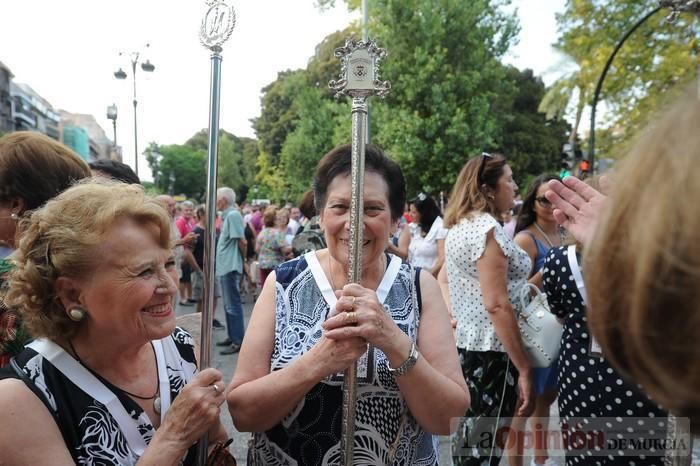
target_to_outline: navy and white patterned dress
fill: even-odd
[[[358,363],[357,413],[354,452],[355,465],[438,465],[437,453],[433,436],[423,430],[409,411],[393,375],[388,372],[386,356],[377,348],[371,347]],[[276,426],[265,432],[254,434],[254,446],[249,453],[256,456],[257,463],[268,466],[283,465],[339,465],[341,460],[342,373],[323,380],[310,390],[291,413]],[[280,370],[311,349],[322,336],[322,324],[335,308],[336,299],[314,252],[282,264],[276,270],[276,323],[274,347],[270,363],[271,371]],[[419,326],[417,271],[394,256],[387,255],[388,268],[377,294],[385,309],[404,332],[415,341]]]
[[[562,424],[570,429],[580,420],[584,424],[602,424],[608,436],[612,437],[631,428],[636,432],[650,431],[650,438],[666,431],[666,413],[643,393],[637,385],[628,381],[608,364],[605,358],[590,354],[591,338],[587,324],[586,307],[569,266],[567,246],[550,249],[543,268],[543,285],[551,311],[565,321],[559,358],[558,391],[559,412]],[[609,455],[603,455],[592,448],[576,448],[575,441],[567,444],[566,466],[609,466],[614,465],[637,466],[664,465],[664,451],[651,452],[647,455],[625,451],[611,451]],[[582,427],[588,432],[591,428]]]
[[[136,464],[139,457],[131,448],[115,420],[106,407],[76,386],[71,380],[34,350],[28,347],[16,357],[16,361],[30,382],[30,388],[40,397],[55,419],[71,456],[77,465],[109,465],[130,466]],[[197,370],[192,337],[184,330],[177,328],[170,336],[161,340],[170,388],[170,399],[173,401]],[[118,388],[92,372],[115,395],[138,425],[138,429],[147,445],[156,432],[148,416],[138,404]],[[188,453],[181,464],[194,466],[196,444]],[[5,367],[0,374],[0,378],[20,378],[10,367]]]

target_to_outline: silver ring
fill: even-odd
[[[217,395],[220,391],[220,389],[217,384],[213,384],[211,385]]]

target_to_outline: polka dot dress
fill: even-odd
[[[464,219],[449,230],[445,243],[445,261],[447,269],[450,299],[457,324],[456,338],[458,347],[471,351],[504,351],[502,344],[498,339],[493,325],[485,310],[476,265],[477,261],[483,255],[486,245],[487,233],[492,230],[495,240],[508,260],[507,283],[507,290],[512,304],[516,303],[517,290],[526,282],[532,266],[528,254],[518,246],[505,234],[501,225],[488,213],[477,213],[472,216]]]
[[[574,418],[583,418],[584,425],[590,419],[601,418],[608,438],[625,432],[631,423],[636,424],[634,431],[644,430],[655,436],[666,431],[666,413],[641,392],[638,386],[628,382],[611,367],[603,357],[590,356],[590,338],[586,316],[586,309],[570,270],[567,254],[567,247],[553,248],[546,259],[543,270],[543,285],[551,311],[565,320],[559,364],[558,383],[558,402],[562,426],[575,424]],[[570,447],[565,460],[568,466],[579,465],[624,465],[635,466],[664,464],[663,452],[651,452],[647,455],[633,454],[620,450],[609,456],[599,454],[593,449],[580,448],[575,450]]]

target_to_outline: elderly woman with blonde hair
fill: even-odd
[[[17,267],[12,276],[7,302],[18,309],[35,340],[0,373],[0,410],[3,414],[0,437],[3,465],[43,464],[62,465],[84,464],[159,465],[195,464],[194,443],[208,431],[212,444],[227,438],[219,417],[219,407],[224,400],[224,386],[220,372],[212,368],[197,373],[196,350],[188,333],[176,327],[172,301],[177,291],[177,278],[171,246],[169,214],[154,200],[146,197],[140,186],[95,181],[77,184],[37,210],[21,224],[22,232],[14,257]]]
[[[609,198],[573,177],[564,178],[563,183],[552,182],[546,195],[556,206],[555,217],[584,244],[583,277],[586,285],[591,329],[605,356],[620,372],[639,383],[648,394],[672,413],[690,418],[692,428],[697,431],[700,424],[700,268],[700,216],[696,210],[700,198],[700,103],[697,87],[691,85],[680,100],[663,115],[654,120],[638,140],[628,157],[618,165],[615,175],[607,183]]]

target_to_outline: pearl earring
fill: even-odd
[[[13,211],[10,215],[10,218],[13,220],[19,220],[19,218],[20,218],[18,214],[14,212]]]
[[[83,320],[85,317],[87,313],[86,312],[83,308],[77,306],[68,311],[68,315],[71,320],[75,322],[79,322]]]

